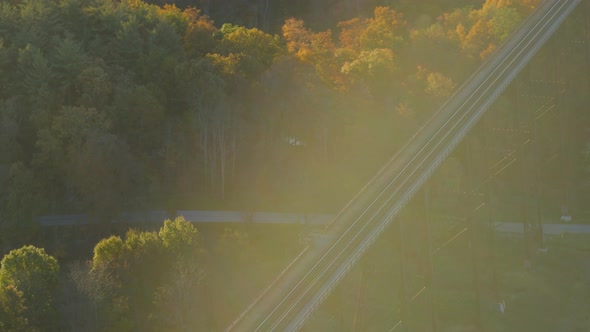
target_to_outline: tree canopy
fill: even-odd
[[[191,319],[201,319],[201,317],[190,318],[186,313],[195,309],[194,304],[199,300],[198,296],[200,281],[204,272],[204,267],[197,228],[180,217],[173,220],[166,220],[158,232],[129,230],[124,240],[117,236],[111,236],[100,241],[95,247],[91,267],[87,274],[93,289],[102,289],[101,293],[92,293],[90,299],[100,305],[99,312],[101,318],[94,323],[107,329],[112,328],[117,330],[140,329],[145,331],[178,329],[180,331],[185,330]],[[80,291],[84,291],[83,277],[76,281]]]
[[[18,331],[31,330],[38,331],[53,330],[57,325],[57,316],[53,306],[58,283],[59,266],[56,259],[46,254],[44,250],[31,246],[27,246],[10,251],[0,262],[0,318],[4,326],[0,325],[0,331],[3,327],[7,331]]]
[[[401,2],[393,7],[378,6],[320,32],[300,18],[287,18],[275,35],[264,30],[264,24],[239,25],[226,22],[217,26],[208,14],[214,9],[204,2],[202,8],[149,4],[142,1],[79,0],[57,1],[21,0],[0,4],[0,226],[6,230],[29,229],[12,240],[4,238],[7,247],[17,247],[34,237],[33,217],[45,214],[87,213],[107,223],[124,211],[150,209],[209,208],[210,203],[227,208],[333,211],[341,206],[482,59],[486,58],[532,8],[536,1],[487,1],[478,7],[427,8],[440,16],[431,20],[421,20]],[[326,200],[309,200],[305,196],[322,196]]]

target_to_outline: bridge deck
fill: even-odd
[[[334,240],[327,245],[321,243],[293,263],[291,270],[286,272],[240,317],[227,329],[239,331],[297,331],[352,266],[376,239],[434,171],[466,135],[491,104],[497,98],[579,2],[579,0],[544,0],[511,36],[451,97],[396,155],[389,161],[375,177],[336,217],[327,229],[326,234]]]

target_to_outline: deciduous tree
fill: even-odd
[[[42,249],[31,246],[26,246],[12,251],[2,258],[0,269],[0,291],[3,297],[7,297],[9,303],[17,306],[13,308],[15,314],[21,313],[20,318],[25,320],[32,329],[52,331],[56,326],[57,319],[54,307],[54,298],[58,283],[59,266],[57,260],[48,254]]]

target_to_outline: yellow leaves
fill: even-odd
[[[201,56],[211,51],[215,47],[216,42],[213,36],[217,29],[208,17],[200,15],[200,11],[193,9],[188,9],[183,12],[191,22],[188,27],[184,36],[184,46],[189,56]]]
[[[495,14],[489,19],[488,24],[491,31],[490,31],[498,41],[501,41],[508,37],[511,32],[517,28],[518,24],[524,19],[518,12],[515,8],[503,8],[497,10]]]
[[[183,256],[192,253],[196,253],[198,249],[199,239],[199,234],[197,229],[189,222],[184,219],[181,215],[173,220],[169,219],[165,221],[158,234],[165,248],[171,251],[172,254],[178,256]]]
[[[244,55],[264,64],[268,66],[281,50],[280,42],[278,36],[269,34],[255,28],[249,29],[242,27],[238,27],[226,33],[225,32],[221,45],[224,50],[233,53]],[[221,32],[224,32],[223,27]]]
[[[518,25],[522,20],[522,18],[515,8],[509,7],[510,2],[495,1],[488,1],[481,10],[471,11],[470,18],[476,20],[469,32],[462,41],[462,48],[471,56],[479,55],[482,60],[492,53],[496,45],[509,36],[509,35]]]
[[[542,0],[487,0],[481,8],[485,11],[490,9],[513,8],[517,9],[521,14],[527,14],[531,12]]]
[[[459,24],[455,30],[456,35],[458,36],[459,40],[464,40],[466,37],[467,33],[465,27],[462,25],[464,24]]]
[[[208,54],[206,56],[213,64],[225,74],[232,74],[239,73],[251,78],[256,76],[268,68],[276,57],[282,50],[281,44],[277,35],[273,36],[255,28],[247,29],[249,28],[235,26],[231,24],[224,24],[217,35],[222,37],[221,41],[218,45],[217,50],[218,54]]]
[[[286,21],[282,29],[283,38],[286,42],[288,52],[301,61],[315,65],[316,70],[322,78],[336,85],[346,84],[342,74],[367,77],[387,74],[393,72],[393,54],[392,50],[404,40],[401,30],[407,25],[402,15],[387,7],[375,7],[374,16],[363,20],[356,18],[339,23],[338,47],[334,44],[334,40],[331,30],[315,33],[305,27],[303,21],[291,18]]]
[[[257,47],[261,47],[270,44],[274,42],[273,36],[255,28],[247,29],[243,27],[239,27],[230,33],[226,35],[224,39],[232,43],[240,46],[243,51],[249,50]]]
[[[511,0],[486,0],[486,1],[482,7],[484,11],[489,9],[492,8],[499,8],[508,7],[513,5]]]
[[[303,21],[291,18],[286,21],[282,29],[283,37],[285,39],[288,52],[301,61],[314,65],[317,72],[325,81],[329,81],[333,83],[339,81],[339,66],[334,60],[334,56],[336,48],[332,40],[332,35],[331,30],[315,33],[305,27]]]
[[[362,21],[358,18],[354,18],[347,21],[340,22],[337,26],[341,29],[339,36],[340,47],[355,50],[360,50],[362,46],[360,42],[360,38],[363,31],[366,25],[366,21]]]
[[[374,11],[374,17],[366,20],[366,28],[362,33],[360,37],[360,41],[363,48],[393,48],[397,42],[401,42],[402,39],[398,31],[407,24],[403,19],[403,15],[399,14],[394,10],[387,7],[376,7]]]
[[[295,56],[304,62],[312,62],[313,58],[313,52],[308,48],[300,48],[295,54]]]
[[[201,10],[198,9],[194,7],[187,7],[182,13],[183,17],[184,17],[191,23],[193,23],[205,16],[201,14]]]
[[[159,8],[157,13],[159,17],[173,26],[178,34],[181,35],[185,30],[191,20],[189,15],[184,13],[189,13],[189,9],[182,11],[174,5],[165,4],[162,8]]]
[[[2,331],[41,331],[41,324],[46,329],[50,322],[45,316],[52,313],[53,295],[58,286],[59,268],[58,261],[52,256],[47,254],[43,248],[38,248],[28,244],[19,249],[12,250],[1,259],[0,266],[0,310],[5,309],[6,305],[25,305],[13,312],[22,314],[21,318],[31,323],[21,330],[8,328]],[[13,320],[19,317],[5,317]]]
[[[456,85],[451,78],[447,76],[440,72],[430,71],[426,68],[422,66],[418,66],[417,69],[416,77],[421,80],[425,80],[425,86],[424,91],[428,94],[437,97],[447,97],[452,92]]]
[[[425,30],[423,34],[413,34],[413,36],[424,37],[435,40],[441,38],[441,33],[435,34],[428,33],[428,30],[435,26],[440,28],[441,26],[446,32],[446,38],[458,43],[463,53],[473,59],[483,59],[493,52],[497,45],[509,35],[518,25],[523,20],[524,14],[528,13],[539,0],[488,0],[478,9],[457,9],[451,12],[443,14],[438,20],[436,24]]]
[[[392,72],[394,70],[393,53],[390,49],[381,48],[379,49],[375,49],[371,51],[363,51],[355,61],[345,63],[341,71],[346,74],[353,74],[363,76],[375,76]]]
[[[111,236],[111,237],[103,239],[94,247],[94,254],[92,262],[93,266],[92,265],[93,270],[117,266],[122,258],[125,246],[122,240],[119,236]]]
[[[461,45],[463,50],[470,55],[477,54],[483,49],[485,49],[489,41],[489,32],[487,23],[484,19],[479,19],[472,27],[469,31],[465,38],[461,40]]]
[[[162,243],[158,235],[155,231],[140,231],[133,229],[129,229],[125,235],[124,250],[126,254],[133,256],[137,256],[141,254],[146,252],[155,253],[162,247]]]
[[[159,7],[157,12],[160,17],[164,18],[172,16],[180,16],[183,14],[182,13],[179,8],[174,5],[175,4],[169,5],[171,4],[166,4],[162,7],[160,9]]]
[[[338,26],[341,30],[339,35],[339,39],[341,47],[355,50],[357,52],[379,48],[394,48],[396,44],[404,40],[400,31],[407,24],[403,19],[403,15],[387,7],[376,7],[374,11],[374,17],[363,20],[356,18],[339,23]]]
[[[286,20],[282,28],[283,37],[287,43],[287,48],[290,53],[297,54],[300,50],[305,49],[309,49],[311,46],[312,33],[309,29],[305,28],[303,21],[298,19],[291,18]]]
[[[206,54],[206,58],[210,61],[214,68],[218,69],[221,72],[226,75],[235,75],[240,59],[238,55],[232,53],[227,56],[222,55],[218,54],[214,54],[208,53],[210,54]]]
[[[335,47],[332,40],[332,35],[331,30],[326,30],[328,31],[321,32],[314,34],[313,38],[312,39],[312,48],[320,52],[325,51],[333,51]]]
[[[489,44],[487,48],[481,52],[480,53],[479,55],[481,59],[485,59],[491,54],[495,51],[496,47],[497,46],[493,44]]]
[[[282,29],[283,37],[285,39],[288,51],[304,62],[321,61],[323,57],[329,56],[335,47],[332,41],[332,36],[330,30],[318,33],[314,33],[304,26],[303,20],[291,19],[286,20],[286,21]]]
[[[374,17],[363,20],[356,18],[339,23],[340,32],[338,38],[341,48],[351,49],[356,52],[369,51],[374,49],[385,48],[393,49],[397,42],[404,40],[400,31],[406,24],[402,15],[387,7],[376,7],[374,11]],[[282,29],[283,36],[287,44],[288,51],[305,61],[309,61],[319,54],[325,54],[329,51],[333,51],[335,47],[330,30],[318,33],[314,33],[305,27],[303,21],[295,19],[287,19]]]
[[[416,111],[412,108],[410,104],[406,102],[400,102],[394,109],[396,113],[405,118],[411,118],[415,116]]]

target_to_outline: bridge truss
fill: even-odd
[[[352,323],[355,329],[361,330],[366,313],[364,276],[377,269],[360,258],[383,232],[393,242],[391,258],[396,257],[398,306],[390,312],[392,330],[405,329],[424,330],[425,326],[414,326],[411,319],[414,306],[429,311],[429,329],[438,331],[438,315],[433,261],[437,254],[446,247],[462,242],[469,247],[465,255],[472,277],[475,325],[481,325],[482,272],[491,272],[489,292],[497,303],[502,303],[494,263],[493,220],[504,218],[498,211],[508,211],[522,218],[524,233],[524,263],[528,264],[532,249],[543,246],[543,240],[530,231],[542,227],[544,201],[570,201],[572,171],[570,132],[572,128],[572,101],[589,82],[574,84],[572,69],[561,71],[565,62],[579,58],[588,68],[589,46],[587,20],[576,18],[590,8],[587,2],[562,27],[557,38],[548,39],[579,4],[579,0],[545,0],[535,11],[480,69],[473,74],[413,138],[341,212],[304,252],[228,327],[227,331],[292,331],[301,329],[307,320],[357,262],[361,260],[356,302],[358,309]],[[441,217],[435,214],[441,197],[458,202],[464,212],[459,216],[445,216],[455,221],[444,239],[432,238],[432,220]],[[461,180],[454,193],[444,193],[435,179],[427,181],[449,155],[462,167]],[[571,38],[577,24],[587,24],[582,38]],[[562,198],[550,197],[554,191],[546,186],[561,186]],[[556,135],[547,135],[548,128],[557,124]],[[482,257],[487,258],[488,265],[485,270],[480,267]],[[547,41],[541,56],[532,58]],[[483,253],[483,243],[488,243],[489,252]],[[506,105],[516,105],[516,112]],[[517,184],[505,189],[506,183]],[[536,71],[537,67],[553,69]],[[393,221],[396,226],[386,230]],[[492,112],[484,114],[491,106]]]

